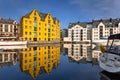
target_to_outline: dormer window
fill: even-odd
[[[36,10],[34,13],[34,16],[36,16]]]
[[[37,17],[34,17],[34,21],[38,20],[37,19]]]

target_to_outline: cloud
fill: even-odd
[[[102,17],[100,16],[107,17],[116,17],[120,16],[120,7],[119,6],[120,0],[71,0],[70,3],[70,5],[75,6],[79,9],[76,10],[80,10],[79,11],[84,13],[88,15],[97,16]]]

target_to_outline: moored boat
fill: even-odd
[[[99,58],[99,66],[106,71],[113,73],[119,73],[120,71],[120,45],[119,44],[117,45],[113,43],[117,42],[115,40],[119,41],[118,40],[120,41],[120,34],[115,34],[108,37],[108,39],[106,48],[107,49],[101,48],[102,53]]]

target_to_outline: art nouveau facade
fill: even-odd
[[[43,13],[39,12],[35,9],[33,10],[29,13],[22,17],[20,22],[22,27],[22,35],[23,39],[21,40],[34,41],[58,41],[59,43],[60,39],[60,23],[58,19],[54,17],[52,17],[50,13]]]
[[[68,33],[68,37],[64,37],[64,41],[69,42],[74,42],[89,41],[87,42],[98,40],[105,38],[107,38],[109,35],[114,34],[120,33],[120,19],[106,19],[104,20],[94,20],[91,22],[83,22],[71,23],[69,24]]]
[[[12,40],[17,39],[20,35],[20,25],[14,20],[10,19],[6,19],[0,18],[0,40]]]

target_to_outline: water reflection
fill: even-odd
[[[67,53],[70,62],[81,63],[91,63],[97,65],[98,65],[98,59],[101,52],[102,51],[97,50],[93,50],[92,47],[92,45],[90,44],[64,44],[64,48],[65,48],[67,49],[63,51],[69,50],[68,51],[68,55]],[[65,51],[64,55],[66,53]]]
[[[102,71],[98,74],[100,74],[100,80],[120,80],[120,74],[116,74],[107,72],[103,70],[104,71]]]
[[[0,54],[0,64],[1,68],[3,66],[8,66],[15,65],[19,60],[19,56],[20,50],[12,49],[13,50],[9,49],[5,49],[1,51]]]
[[[89,44],[65,44],[61,46],[62,45],[58,44],[56,45],[49,45],[33,46],[22,47],[16,48],[16,46],[14,50],[14,48],[5,49],[7,48],[2,48],[0,51],[0,79],[7,80],[14,80],[12,79],[20,80],[24,80],[26,79],[31,80],[35,79],[38,80],[42,79],[47,80],[81,80],[105,80],[101,74],[102,73],[101,69],[98,65],[98,59],[101,52],[95,48],[93,50],[93,45]],[[10,68],[12,70],[11,73],[11,74],[6,77],[6,73],[7,75]],[[14,76],[15,74],[19,74],[19,76]],[[12,66],[13,67],[6,67],[4,66]],[[57,69],[55,70],[53,72],[53,69]],[[46,75],[46,74],[50,74],[51,75]],[[12,73],[13,75],[13,76],[11,75]],[[73,64],[74,63],[76,64]],[[90,64],[87,64],[88,63]],[[93,66],[94,65],[96,66]],[[29,75],[26,75],[27,74]],[[39,76],[40,75],[42,76]]]
[[[58,44],[57,46],[53,46],[39,47],[35,47],[23,49],[22,50],[21,58],[20,63],[20,67],[22,71],[23,72],[27,73],[35,79],[39,74],[45,73],[49,74],[52,70],[52,69],[57,68],[60,62],[60,48]]]

